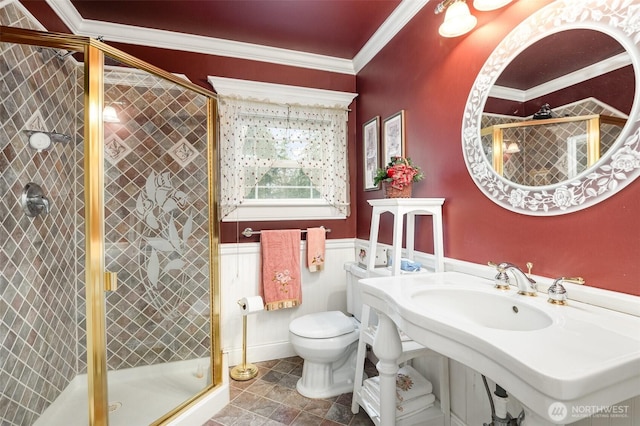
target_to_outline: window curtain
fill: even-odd
[[[347,111],[340,109],[274,104],[250,100],[223,97],[219,98],[220,133],[220,214],[222,219],[241,205],[246,197],[277,160],[275,147],[276,139],[269,129],[274,128],[303,130],[305,137],[305,148],[296,158],[303,171],[328,204],[334,207],[342,214],[349,215],[349,181],[347,157]],[[251,142],[257,139],[265,142],[258,145]]]
[[[275,142],[275,138],[266,130],[274,125],[286,127],[288,108],[276,105],[225,98],[219,98],[220,132],[220,213],[223,218],[240,206],[250,191],[271,168],[275,159],[275,151],[272,144],[266,143],[251,147],[245,146],[246,140],[250,137],[260,136]],[[259,135],[250,134],[257,127],[266,129]]]
[[[325,201],[346,216],[350,215],[349,206],[349,180],[347,156],[347,110],[312,107],[292,107],[290,113],[291,121],[301,124],[309,138],[303,153],[298,160],[304,173],[309,177],[313,185],[321,194]]]

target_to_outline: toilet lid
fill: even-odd
[[[331,311],[305,315],[292,321],[289,328],[292,333],[302,337],[321,339],[322,338],[331,338],[350,333],[355,330],[354,322],[341,311]]]

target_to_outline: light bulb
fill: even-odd
[[[520,149],[517,143],[515,142],[511,142],[506,149],[505,152],[511,154],[520,152]]]
[[[104,106],[103,115],[103,121],[106,122],[116,122],[114,123],[120,122],[120,120],[114,107],[110,105],[105,107]]]
[[[477,20],[474,16],[471,15],[468,7],[465,1],[457,1],[448,7],[446,11],[444,21],[439,28],[439,34],[444,37],[456,37],[464,34],[470,31],[475,27]]]

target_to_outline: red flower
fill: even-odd
[[[417,182],[423,178],[423,174],[419,167],[412,164],[410,158],[397,157],[393,157],[386,167],[377,170],[374,182],[376,185],[382,182],[386,182],[396,188],[401,189],[412,182]]]

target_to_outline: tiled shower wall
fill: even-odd
[[[83,69],[70,58],[60,59],[54,50],[4,43],[0,59],[0,425],[31,425],[77,374],[86,373],[86,321],[84,283],[83,98],[82,93]],[[115,369],[210,356],[209,307],[209,248],[206,99],[147,74],[119,69],[106,71],[105,100],[116,101],[122,123],[105,123],[105,220],[107,269],[118,273],[120,288],[107,296],[107,326],[108,368]],[[41,184],[53,205],[50,215],[27,219],[17,202],[23,186],[31,181]],[[23,130],[34,125],[37,129],[69,134],[73,142],[55,144],[51,150],[39,153],[30,149]],[[16,1],[0,8],[0,23],[7,26],[34,28]]]
[[[77,373],[76,338],[76,267],[74,214],[77,197],[75,190],[76,99],[82,97],[77,84],[77,67],[71,61],[57,58],[53,49],[2,43],[0,57],[0,317],[0,418],[3,425],[31,425],[39,415],[62,391]],[[21,209],[19,200],[22,189],[29,182],[40,183],[51,203],[50,215],[28,218]],[[25,129],[55,131],[73,137],[70,143],[55,143],[50,151],[37,152],[29,147]],[[28,28],[34,27],[12,2],[0,10],[0,24]]]

